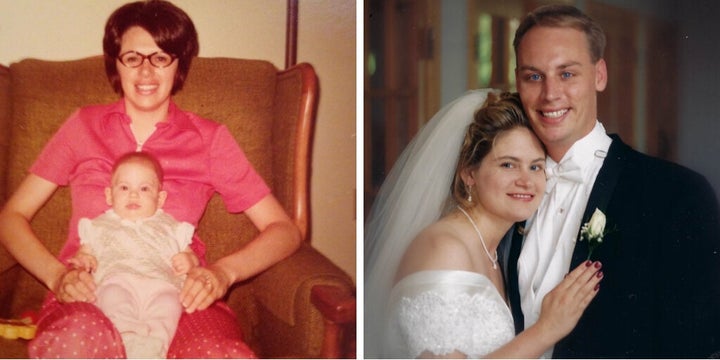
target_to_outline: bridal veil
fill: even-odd
[[[364,294],[364,349],[366,358],[384,357],[383,343],[386,320],[385,308],[400,260],[408,245],[421,230],[441,217],[451,200],[450,190],[461,145],[468,126],[473,120],[475,111],[483,105],[490,89],[470,91],[441,109],[421,130],[399,157],[383,184],[370,212],[364,231]]]

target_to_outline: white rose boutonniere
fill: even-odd
[[[602,211],[596,208],[589,221],[582,225],[580,233],[580,241],[587,240],[589,248],[588,258],[589,260],[594,250],[603,242],[603,238],[608,233],[605,229],[606,225],[606,216]]]

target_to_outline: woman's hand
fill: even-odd
[[[95,294],[96,286],[92,275],[87,271],[80,269],[70,269],[66,268],[64,272],[60,274],[59,278],[52,290],[59,302],[63,303],[76,302],[88,302],[93,303],[96,299]]]
[[[554,337],[556,343],[572,331],[587,307],[596,295],[599,289],[599,282],[603,279],[603,274],[600,270],[603,265],[599,262],[593,262],[588,260],[569,273],[564,280],[545,296],[542,303],[542,307],[538,325],[543,327],[543,332]]]
[[[299,248],[302,240],[298,228],[285,212],[283,208],[274,196],[269,194],[257,203],[244,211],[246,215],[260,232],[258,236],[238,250],[218,260],[212,265],[205,267],[194,267],[189,271],[179,298],[187,313],[191,313],[197,310],[204,310],[217,300],[224,296],[232,284],[250,278],[274,265],[289,256]]]
[[[187,313],[191,313],[197,310],[203,310],[209,307],[215,301],[223,297],[231,285],[230,279],[220,267],[213,265],[205,267],[193,267],[188,273],[180,294],[180,300]]]

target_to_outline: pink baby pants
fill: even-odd
[[[29,344],[29,354],[31,358],[125,358],[126,354],[120,334],[110,320],[94,304],[79,302],[62,304],[57,301],[54,296],[50,295],[41,310],[36,337]],[[255,358],[255,354],[243,341],[235,316],[225,303],[217,301],[206,310],[182,314],[174,337],[167,354],[167,358]]]
[[[124,343],[127,356],[134,358],[156,358],[165,357],[183,310],[179,300],[179,290],[172,284],[164,280],[149,278],[126,273],[120,273],[107,278],[98,287],[96,292],[97,298],[96,304],[112,322],[120,333]]]

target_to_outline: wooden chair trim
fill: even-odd
[[[287,77],[300,76],[302,93],[299,112],[301,115],[298,120],[296,135],[296,148],[294,166],[295,178],[294,176],[293,192],[295,197],[293,213],[296,224],[300,230],[302,236],[309,244],[310,240],[310,203],[310,187],[309,182],[310,176],[312,144],[319,90],[317,77],[314,68],[309,63],[300,63],[288,69],[279,72],[277,76],[281,79]]]

